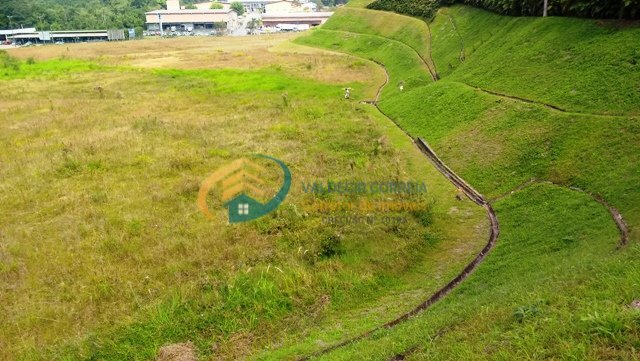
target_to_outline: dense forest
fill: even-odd
[[[144,25],[144,12],[163,7],[166,0],[0,0],[0,29],[6,29],[10,27],[30,27],[34,26],[40,29],[49,30],[128,28],[140,27]],[[190,2],[182,0],[182,4]]]

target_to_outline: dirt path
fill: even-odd
[[[464,85],[478,91],[501,98],[513,100],[529,104],[537,105],[551,110],[568,114],[587,116],[614,118],[620,118],[639,117],[640,115],[635,113],[627,114],[612,114],[598,113],[582,112],[573,110],[569,110],[553,104],[504,93],[476,86],[461,81],[454,80],[450,81],[453,82]],[[440,79],[436,71],[432,69],[432,65],[435,70],[435,61],[432,61],[432,64],[425,59],[417,49],[412,46],[401,41],[380,35],[376,35],[364,33],[347,31],[326,29],[325,31],[333,31],[343,33],[349,33],[369,36],[381,38],[397,43],[401,44],[409,48],[413,51],[428,70],[433,81],[436,81]]]
[[[317,357],[365,338],[377,331],[383,329],[390,329],[401,323],[406,321],[425,310],[448,294],[471,274],[484,259],[495,245],[497,241],[500,229],[497,217],[490,203],[477,191],[448,167],[435,153],[428,145],[425,141],[420,138],[412,138],[415,144],[421,151],[446,178],[476,204],[485,208],[490,224],[490,231],[487,244],[473,260],[452,280],[433,294],[426,300],[408,312],[391,321],[352,338],[343,341],[301,358],[299,360],[308,360],[313,357]],[[377,104],[382,89],[388,84],[390,78],[385,66],[379,62],[375,62],[383,67],[386,75],[385,83],[379,88],[375,100],[365,102],[374,106],[384,115],[408,136],[411,137],[408,133],[380,109]]]
[[[488,241],[485,246],[469,264],[452,280],[410,311],[389,322],[358,335],[298,359],[302,361],[323,355],[363,339],[380,330],[392,328],[410,319],[428,308],[446,296],[472,273],[486,257],[496,244],[500,231],[498,219],[492,206],[493,202],[509,196],[536,183],[546,183],[553,184],[552,182],[533,180],[527,182],[506,194],[489,201],[481,194],[453,171],[442,161],[428,144],[421,138],[414,138],[388,115],[378,107],[378,102],[383,89],[390,82],[390,77],[384,64],[373,60],[383,68],[386,76],[385,82],[378,89],[375,100],[362,102],[374,106],[388,119],[412,139],[418,148],[449,181],[466,195],[472,201],[486,210],[490,225],[490,230]],[[621,234],[620,246],[627,244],[629,231],[628,227],[619,211],[607,203],[601,196],[595,195],[580,189],[554,184],[558,186],[564,187],[590,195],[596,201],[600,203],[608,209]],[[393,360],[402,360],[407,353],[394,356]]]

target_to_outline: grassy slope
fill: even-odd
[[[463,77],[465,69],[474,67],[476,61],[485,61],[476,54],[467,54],[467,60],[439,82],[425,86],[407,86],[401,95],[396,89],[388,89],[379,106],[410,133],[427,139],[449,164],[490,198],[505,193],[533,177],[551,180],[562,184],[576,186],[604,196],[623,211],[632,224],[640,222],[640,215],[635,200],[640,198],[640,191],[635,185],[640,176],[638,146],[640,142],[637,117],[603,117],[560,112],[544,107],[481,93],[459,82],[456,77]],[[458,59],[459,45],[445,39],[455,39],[456,33],[442,19],[446,14],[459,13],[455,21],[458,29],[462,29],[472,15],[480,14],[480,26],[488,22],[485,17],[495,17],[497,23],[508,19],[508,23],[522,21],[525,28],[535,19],[514,19],[500,17],[479,10],[456,7],[442,11],[434,26],[434,39],[440,39],[446,51],[441,50],[438,42],[433,44],[436,63],[445,63],[440,59]],[[587,51],[583,43],[592,43],[591,32],[586,32],[583,41],[573,44],[583,50],[573,63],[558,71],[559,87],[566,85],[566,74],[572,70],[573,79],[583,79],[582,74],[590,70],[581,68],[581,64],[594,62],[604,51],[626,60],[627,47],[617,53],[620,44],[602,41],[594,45],[605,49],[594,53]],[[628,74],[614,91],[599,81],[592,86],[601,94],[593,97],[593,104],[604,104],[607,98],[616,106],[615,100],[640,93],[640,89],[630,93],[626,90],[636,84],[636,74]],[[555,28],[548,30],[557,37],[549,48],[575,40],[575,33],[588,26],[597,30],[599,26],[589,21],[577,22],[571,19],[567,26],[560,26],[554,18]],[[399,63],[393,52],[377,55],[377,60],[388,66],[392,84],[403,80],[402,71],[416,74],[402,53]],[[300,41],[310,44],[324,45],[333,35],[323,29]],[[527,72],[517,73],[508,62],[500,67],[512,79],[527,79]],[[613,34],[614,39],[638,36],[640,29],[629,27]],[[343,49],[356,54],[367,42],[362,34],[353,41],[361,44],[350,44]],[[514,31],[515,40],[507,38],[501,42],[522,41],[521,31]],[[507,53],[526,65],[526,59],[512,52]],[[339,13],[327,23],[334,21],[346,24]],[[374,51],[367,48],[362,54],[371,57]],[[604,113],[609,109],[601,105],[596,111]],[[531,83],[527,80],[521,88],[528,89]],[[364,11],[369,17],[370,11],[351,9],[349,14],[355,11]],[[478,34],[478,28],[473,28],[468,33]],[[561,38],[564,33],[571,34],[567,40]],[[506,54],[502,48],[495,57]],[[486,72],[493,69],[482,63]],[[611,68],[609,76],[618,76]],[[349,25],[344,30],[350,31],[354,26]],[[366,21],[367,17],[359,17],[360,21]],[[546,79],[553,79],[555,75],[548,75]],[[497,39],[505,39],[503,34]]]
[[[355,54],[359,54],[364,57],[378,61],[395,57],[399,58],[397,62],[391,63],[386,67],[391,79],[390,86],[384,88],[383,93],[384,96],[391,96],[399,93],[398,89],[395,85],[401,81],[405,82],[406,86],[411,87],[418,87],[429,83],[433,80],[429,78],[426,67],[423,64],[420,59],[411,48],[399,42],[389,41],[382,37],[337,31],[330,31],[322,29],[318,29],[313,31],[316,37],[312,38],[302,38],[297,41],[301,44],[321,46],[328,48],[328,49],[348,51]],[[355,95],[359,95],[356,91]]]
[[[421,298],[447,281],[482,246],[487,222],[474,206],[454,200],[454,188],[425,163],[407,138],[368,106],[341,100],[343,86],[353,86],[356,97],[375,95],[375,84],[312,82],[273,67],[259,70],[147,70],[99,65],[86,61],[57,59],[3,68],[0,77],[7,101],[0,104],[0,163],[3,217],[0,221],[0,304],[0,359],[150,359],[164,343],[194,341],[202,356],[217,354],[232,360],[281,336],[279,329],[298,333],[313,323],[327,322],[357,306],[381,306],[379,299],[395,307],[367,313],[374,325],[412,306],[398,304],[398,299]],[[432,205],[433,219],[422,224],[423,213],[411,215],[407,224],[399,226],[325,226],[317,215],[304,212],[311,201],[296,182],[285,203],[274,215],[249,224],[226,227],[224,210],[215,213],[220,225],[213,225],[199,214],[194,204],[200,180],[216,168],[245,153],[272,153],[287,162],[295,176],[294,181],[324,179],[424,179],[431,193],[423,201]],[[311,62],[323,68],[328,61],[348,79],[369,63],[350,58],[332,57]],[[458,255],[445,267],[435,267],[435,260],[452,252]],[[338,238],[338,254],[323,253]],[[417,279],[423,271],[440,278]],[[288,106],[283,101],[283,92],[287,92]]]
[[[586,196],[553,186],[537,185],[496,204],[502,230],[500,241],[481,267],[460,287],[430,310],[392,331],[380,332],[366,340],[328,355],[322,359],[333,360],[370,359],[383,360],[417,346],[417,352],[407,359],[449,360],[454,359],[476,360],[493,359],[566,359],[587,360],[600,359],[637,360],[637,351],[640,346],[640,314],[626,306],[637,294],[640,248],[637,244],[623,252],[615,252],[614,245],[617,233],[606,211]]]
[[[416,19],[391,13],[383,17],[378,16],[379,12],[371,10],[348,7],[340,10],[340,16],[334,18],[322,28],[326,30],[347,30],[351,32],[376,35],[399,41],[413,48],[425,59],[429,59],[429,29],[426,22]]]
[[[640,43],[638,39],[640,31],[637,26],[617,30],[614,23],[568,18],[520,18],[498,17],[485,11],[467,7],[458,6],[441,10],[434,24],[434,57],[442,72],[451,74],[449,79],[500,92],[553,104],[572,111],[612,114],[640,114]],[[460,48],[460,36],[464,45],[465,53],[469,61],[460,64],[456,59]],[[450,71],[449,64],[455,69]]]
[[[379,106],[411,134],[426,138],[449,165],[482,192],[492,198],[506,192],[534,176],[600,194],[622,211],[629,224],[636,229],[631,238],[637,243],[640,220],[639,194],[640,119],[632,117],[606,117],[557,112],[546,107],[479,93],[461,82],[554,104],[579,112],[636,114],[638,110],[638,68],[629,61],[640,30],[636,28],[614,30],[591,21],[567,19],[511,19],[464,7],[443,10],[433,23],[434,57],[441,70],[448,61],[442,82],[385,94]],[[551,186],[536,186],[497,203],[498,216],[503,226],[499,247],[460,291],[471,297],[450,297],[432,310],[380,340],[366,340],[342,351],[327,355],[327,359],[374,357],[378,359],[417,344],[425,348],[416,358],[522,358],[559,357],[631,359],[640,346],[638,314],[624,306],[639,296],[633,280],[638,278],[637,244],[617,253],[613,250],[618,238],[612,220],[601,206],[581,193]],[[358,11],[338,12],[328,23],[328,28],[360,32],[370,26],[354,25],[341,17]],[[515,321],[515,307],[542,309],[542,317],[532,323]],[[321,29],[298,41],[324,47],[333,32]],[[371,51],[357,53],[369,39],[362,36],[351,38],[361,44],[350,44],[342,50],[370,58]],[[460,39],[445,13],[452,16],[466,47],[464,64],[455,63],[460,55]],[[392,69],[400,57],[378,52],[376,59]],[[430,343],[438,329],[436,325],[461,330]],[[380,12],[375,24],[397,18]],[[539,62],[536,54],[553,59],[549,67]],[[526,35],[545,31],[541,42]],[[396,71],[390,71],[392,84],[401,80]],[[550,57],[570,48],[571,56]],[[364,11],[357,21],[367,21],[370,11]],[[610,65],[596,67],[603,58]],[[575,94],[562,91],[575,86]],[[529,43],[523,49],[515,44]],[[606,83],[599,79],[616,79]]]
[[[366,108],[379,119],[380,126],[385,129],[390,141],[412,164],[419,165],[423,175],[432,194],[438,195],[436,199],[434,223],[432,227],[436,237],[429,241],[429,247],[425,252],[422,260],[414,264],[413,273],[404,279],[406,284],[388,289],[384,295],[363,298],[362,303],[328,310],[325,314],[298,328],[289,325],[278,330],[273,330],[271,337],[254,357],[258,359],[288,359],[292,354],[304,354],[316,350],[319,345],[328,345],[359,334],[391,320],[408,311],[445,284],[465,266],[485,244],[488,235],[487,222],[485,212],[470,201],[459,202],[455,197],[455,190],[447,180],[443,178],[436,169],[424,161],[424,157],[408,139],[403,132],[372,108]]]

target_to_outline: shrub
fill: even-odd
[[[437,9],[441,3],[437,0],[377,0],[367,6],[368,9],[391,11],[417,17],[429,19],[433,18]]]
[[[321,238],[318,251],[318,256],[321,258],[330,258],[342,254],[344,251],[342,245],[342,237],[338,234],[333,233],[325,235]]]
[[[0,50],[0,66],[5,69],[9,70],[18,71],[20,67],[20,61],[13,57],[9,55],[6,51],[2,50]]]
[[[230,6],[231,10],[235,11],[238,15],[243,15],[244,13],[244,7],[242,3],[237,1],[233,2],[232,2]]]
[[[549,0],[549,5],[548,9],[549,15],[586,17],[597,18],[637,18],[640,14],[640,0],[608,0],[604,1],[600,0]],[[487,9],[502,14],[518,16],[532,16],[541,15],[543,11],[543,2],[536,0],[463,0],[463,3]]]
[[[515,309],[513,315],[515,319],[518,323],[521,323],[528,319],[535,317],[541,313],[540,309],[535,305],[527,305],[523,306],[520,306]]]

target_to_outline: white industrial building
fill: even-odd
[[[176,33],[181,34],[208,35],[217,34],[235,28],[237,23],[237,14],[228,8],[222,9],[182,9],[178,0],[167,0],[167,9],[148,12],[145,14],[146,18],[147,31],[152,34],[161,35]]]
[[[0,34],[3,38],[16,44],[35,43],[49,43],[62,42],[66,43],[73,42],[102,41],[106,41],[125,40],[125,34],[123,29],[101,30],[83,30],[61,31],[38,31],[34,28],[26,29],[0,30]]]

